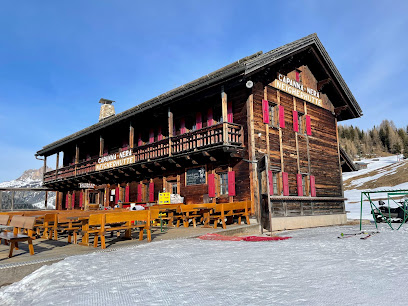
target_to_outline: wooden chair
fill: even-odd
[[[13,232],[0,232],[0,241],[3,240],[10,244],[9,258],[11,258],[13,253],[13,249],[18,249],[18,242],[23,241],[28,241],[28,245],[30,254],[34,256],[34,250],[32,242],[32,234],[35,222],[35,217],[27,217],[15,215],[10,222],[9,226],[14,227]],[[30,233],[28,235],[20,234],[20,230],[26,230]]]
[[[54,236],[54,240],[58,239],[57,233],[58,223],[58,214],[56,213],[48,213],[50,214],[45,214],[43,220],[42,218],[42,223],[37,223],[36,222],[35,227],[38,237],[41,233],[41,229],[43,232],[42,238],[47,239],[52,239]]]

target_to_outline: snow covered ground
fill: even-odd
[[[382,176],[391,175],[395,173],[396,169],[402,165],[403,165],[395,154],[394,156],[376,158],[379,160],[373,159],[367,159],[361,161],[368,163],[367,169],[363,169],[358,171],[343,173],[343,181],[358,176],[363,175],[375,170],[380,171],[376,175],[354,180],[352,185],[355,189],[345,190],[344,194],[348,201],[346,201],[346,208],[348,219],[360,219],[360,210],[361,190],[356,189],[360,186],[364,183],[370,181],[377,179]],[[363,219],[373,220],[371,213],[369,201],[364,197],[363,212]],[[407,182],[396,186],[382,186],[371,190],[371,191],[392,189],[392,190],[403,189],[408,189],[408,176],[407,178]],[[374,200],[386,197],[386,193],[381,193],[377,194],[373,194],[372,199]]]
[[[199,305],[386,305],[407,305],[407,296],[404,289],[408,267],[405,248],[408,244],[408,230],[392,231],[384,227],[381,232],[365,240],[361,240],[362,235],[344,239],[336,238],[342,233],[357,232],[357,227],[343,226],[299,230],[286,233],[294,238],[284,241],[262,242],[204,241],[197,239],[186,239],[155,242],[116,251],[70,257],[50,266],[44,266],[19,282],[0,289],[0,305],[176,305],[180,304]],[[374,230],[371,225],[364,230]]]

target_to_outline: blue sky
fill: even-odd
[[[407,71],[407,57],[408,1],[219,1],[130,1],[126,0],[108,1],[101,0],[93,1],[14,1],[0,0],[0,182],[17,178],[26,169],[42,167],[42,162],[34,159],[34,154],[45,145],[97,122],[101,97],[114,100],[117,113],[224,66],[232,62],[261,50],[265,52],[310,34],[317,34],[362,108],[364,117],[346,122],[367,129],[385,119],[393,120],[398,128],[407,126],[408,100],[405,78]]]

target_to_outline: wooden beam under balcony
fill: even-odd
[[[194,165],[195,163],[195,165],[199,163],[193,159],[188,155],[186,155],[184,156],[186,160],[191,161]]]
[[[166,169],[164,166],[157,162],[154,162],[154,164],[156,167],[160,167],[161,169],[161,170],[165,171]]]
[[[206,151],[204,151],[201,153],[205,156],[210,158],[210,160],[215,162],[216,160],[217,162],[216,158],[215,158],[210,154]]]
[[[174,159],[170,158],[169,157],[169,162],[172,163],[176,165],[176,167],[181,168],[181,165],[177,163]]]

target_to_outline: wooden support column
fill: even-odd
[[[44,179],[46,171],[47,165],[47,156],[44,156],[44,160],[43,171],[43,185],[44,183]]]
[[[169,192],[167,189],[167,180],[165,176],[163,176],[163,192]]]
[[[300,175],[300,166],[299,151],[298,136],[298,132],[295,132],[295,136],[296,150],[297,167],[297,171]],[[293,97],[294,110],[297,111],[296,99],[297,98]]]
[[[224,86],[222,86],[221,89],[222,110],[223,129],[223,142],[224,144],[228,144],[229,142],[228,137],[228,116],[227,99],[227,95],[224,90]]]
[[[269,124],[267,123],[265,123],[265,129],[266,145],[266,149],[267,153],[268,163],[270,163],[270,145],[269,128]],[[264,100],[268,101],[267,96],[267,86],[264,86]],[[268,113],[269,111],[269,105],[268,107]],[[269,170],[268,168],[267,171]]]
[[[55,177],[56,179],[58,175],[59,161],[59,153],[61,152],[57,152],[56,159],[56,168],[55,173]]]
[[[105,189],[105,196],[104,207],[108,207],[109,206],[110,198],[110,189],[111,188],[107,187]]]
[[[339,143],[339,139],[337,123],[337,118],[335,118],[335,127],[336,131],[337,149],[338,153],[339,169],[341,190],[341,195],[344,199],[344,190],[343,183],[342,172],[341,163],[340,154]],[[345,211],[345,205],[343,200],[343,214]]]
[[[80,146],[76,145],[75,156],[75,177],[77,174],[77,165],[79,161],[79,147]]]
[[[307,151],[308,167],[308,172],[310,176],[311,174],[311,168],[310,155],[309,138],[309,134],[308,136],[306,132],[306,137]],[[307,104],[308,103],[304,102],[304,109],[305,117],[308,113],[307,112]],[[310,195],[310,192],[309,193]]]
[[[281,172],[283,172],[285,171],[284,168],[283,151],[282,138],[282,130],[283,129],[279,128],[279,140],[280,154],[281,168]],[[278,89],[277,94],[277,98],[278,106],[280,109],[281,104],[280,99],[280,92]]]
[[[255,159],[255,145],[254,126],[253,103],[253,94],[250,94],[247,100],[247,114],[248,136],[248,151],[250,163],[249,162],[250,180],[251,206],[251,211],[254,211],[257,217],[259,225],[260,223],[259,194],[258,187],[257,164],[253,162]]]
[[[0,211],[4,210],[2,208],[2,199],[3,193],[4,192],[0,191]]]
[[[172,146],[173,128],[174,125],[173,114],[169,107],[168,110],[168,126],[169,144],[169,156],[173,155],[172,154]]]
[[[100,138],[100,145],[99,156],[103,156],[104,152],[104,139],[101,135]]]
[[[134,147],[134,126],[133,128],[132,123],[130,123],[129,132],[129,147],[132,148]]]

